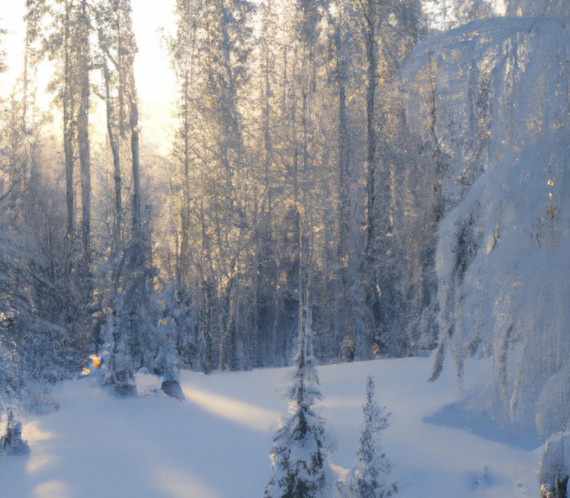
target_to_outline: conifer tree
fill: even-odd
[[[300,330],[299,350],[295,359],[296,369],[293,385],[288,394],[291,416],[277,432],[274,438],[274,444],[270,455],[272,462],[273,474],[265,490],[265,498],[301,497],[306,498],[330,496],[332,474],[328,461],[330,444],[325,429],[324,420],[315,412],[313,406],[316,401],[323,398],[320,391],[318,375],[315,368],[313,353],[310,311]]]
[[[367,401],[363,408],[364,421],[360,438],[360,444],[357,453],[356,463],[349,475],[346,484],[340,486],[340,493],[346,497],[373,498],[384,498],[392,496],[397,492],[397,487],[391,476],[391,465],[382,449],[379,438],[381,431],[389,427],[389,415],[376,401],[374,397],[375,385],[372,377],[368,376],[366,388]]]

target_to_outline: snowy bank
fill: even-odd
[[[61,405],[60,411],[47,416],[28,418],[24,434],[32,449],[30,457],[0,458],[0,479],[3,496],[44,498],[149,497],[251,498],[262,495],[271,473],[269,454],[275,429],[287,408],[283,395],[291,383],[292,369],[267,369],[248,372],[206,375],[182,371],[181,382],[187,401],[179,401],[161,393],[141,398],[119,399],[101,387],[96,377],[61,383],[54,393]],[[454,389],[455,379],[449,368],[438,383],[427,382],[432,359],[408,358],[319,367],[323,400],[318,407],[337,446],[332,461],[345,470],[353,465],[359,438],[367,375],[373,375],[376,382],[376,399],[392,413],[390,427],[382,433],[383,446],[394,467],[394,475],[402,497],[535,497],[539,493],[534,472],[542,450],[525,450],[503,442],[489,441],[471,432],[428,423],[423,420],[459,398]]]

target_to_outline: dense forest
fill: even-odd
[[[396,0],[176,0],[174,29],[164,32],[163,43],[177,81],[177,104],[169,155],[158,152],[141,122],[134,64],[137,53],[130,0],[27,0],[22,73],[9,94],[0,95],[0,395],[5,411],[37,399],[52,383],[80,372],[90,354],[108,352],[106,382],[120,393],[133,392],[134,374],[143,367],[174,384],[182,367],[206,372],[289,365],[298,346],[299,331],[311,316],[315,357],[322,363],[434,354],[433,380],[451,355],[461,384],[468,357],[493,356],[493,376],[478,398],[466,400],[466,408],[485,414],[504,428],[529,430],[544,438],[566,428],[570,403],[568,238],[569,84],[570,39],[567,30],[570,8],[565,0],[448,1]],[[53,69],[47,89],[38,86],[37,68],[48,60]],[[38,93],[48,92],[52,101],[48,110],[36,104]]]

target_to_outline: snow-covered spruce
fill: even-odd
[[[391,475],[391,465],[382,449],[380,441],[380,433],[389,426],[389,413],[375,401],[375,385],[372,377],[368,376],[366,387],[367,402],[363,407],[364,421],[362,427],[360,442],[355,465],[351,470],[345,482],[338,485],[339,492],[344,498],[387,498],[397,493],[397,487]]]
[[[310,319],[305,322],[300,334],[300,344],[298,353],[295,359],[296,369],[293,385],[288,394],[291,415],[277,431],[270,456],[272,461],[272,476],[265,490],[265,498],[292,498],[296,497],[311,498],[324,498],[332,495],[333,483],[332,472],[329,463],[330,442],[325,430],[324,420],[314,410],[312,405],[323,397],[320,391],[318,375],[315,368],[313,353],[311,324]]]

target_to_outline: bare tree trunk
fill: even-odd
[[[81,188],[82,210],[81,229],[84,263],[87,267],[91,261],[90,237],[91,227],[91,189],[90,158],[90,152],[88,128],[88,122],[86,105],[87,99],[82,96],[78,120],[78,129],[79,151],[81,174]]]
[[[132,230],[135,237],[141,237],[142,225],[141,191],[140,168],[140,145],[138,104],[136,94],[136,90],[131,84],[130,89],[129,102],[130,112],[129,119],[131,135],[132,172],[133,189],[132,198]]]
[[[121,242],[121,228],[123,216],[122,199],[122,180],[119,139],[115,132],[116,126],[116,116],[110,88],[110,73],[106,58],[103,65],[105,88],[106,116],[107,132],[113,160],[113,170],[115,203],[115,221],[113,231],[113,253],[116,258],[120,250]]]
[[[350,163],[350,143],[348,129],[346,96],[347,62],[344,56],[343,38],[342,27],[343,29],[342,11],[339,10],[336,18],[329,14],[329,21],[332,25],[334,30],[334,40],[336,63],[336,82],[338,93],[338,159],[339,163],[338,199],[339,204],[338,211],[339,236],[337,250],[340,265],[342,301],[338,307],[341,327],[344,331],[345,338],[349,339],[354,345],[357,341],[354,314],[355,302],[351,291],[353,276],[353,254],[349,245],[351,220],[351,203],[350,192],[351,186]]]
[[[74,80],[73,70],[71,30],[71,5],[69,1],[66,1],[66,6],[64,36],[64,79],[63,102],[63,122],[64,144],[65,171],[66,183],[66,205],[67,215],[66,234],[68,242],[70,244],[74,236],[75,227],[74,218],[74,161],[75,113],[75,103],[73,78]],[[66,273],[68,277],[71,272],[71,268],[66,266]]]
[[[90,59],[89,48],[89,35],[86,7],[86,0],[83,0],[81,16],[81,34],[78,41],[78,64],[80,68],[79,78],[80,102],[77,123],[81,185],[82,216],[81,221],[81,237],[83,250],[82,273],[86,280],[85,284],[86,296],[90,300],[91,290],[90,272],[91,256],[90,238],[91,226],[91,173],[89,127],[89,101],[90,93],[89,70]]]
[[[368,0],[362,5],[363,11],[363,22],[367,64],[366,113],[366,166],[367,170],[366,187],[366,233],[364,250],[365,254],[364,261],[364,273],[367,283],[366,288],[367,300],[372,312],[375,327],[381,323],[381,313],[379,289],[374,267],[375,261],[375,244],[374,239],[376,235],[375,219],[376,193],[375,179],[377,163],[376,150],[377,145],[376,122],[376,107],[377,73],[378,62],[377,58],[376,29],[377,8],[375,0]]]
[[[187,71],[184,75],[183,90],[183,138],[184,142],[183,173],[183,201],[181,217],[181,240],[179,261],[178,265],[179,269],[178,271],[179,275],[178,290],[181,295],[185,295],[188,291],[187,284],[187,276],[189,269],[189,251],[190,197],[190,98],[190,76]]]
[[[271,93],[269,74],[270,72],[268,54],[269,47],[265,47],[265,62],[263,70],[263,77],[264,89],[263,94],[265,98],[263,109],[263,133],[264,155],[264,175],[266,198],[266,221],[268,232],[268,239],[271,241],[273,237],[273,202],[270,175],[270,171],[272,163],[273,150],[272,146],[270,124],[270,106],[269,97]]]

